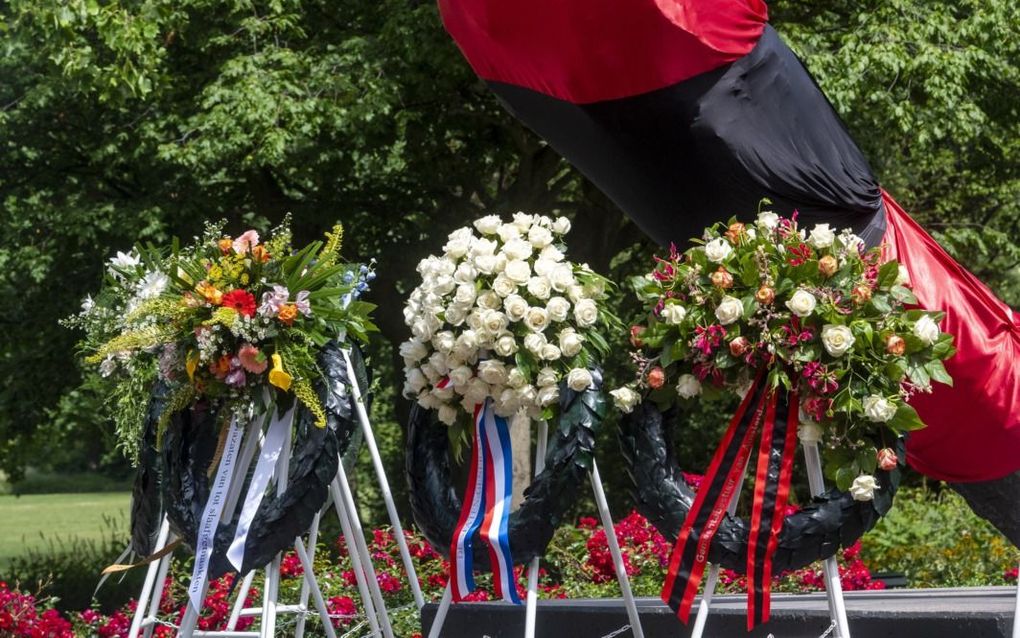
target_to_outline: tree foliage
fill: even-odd
[[[557,212],[575,217],[571,248],[574,258],[620,275],[642,270],[650,247],[618,210],[539,140],[505,114],[472,73],[442,28],[434,3],[376,0],[11,0],[0,7],[0,131],[0,290],[9,307],[0,317],[4,335],[0,356],[0,467],[16,477],[26,464],[117,466],[107,449],[104,398],[74,365],[74,338],[55,323],[97,286],[105,257],[137,241],[193,236],[206,218],[265,227],[292,211],[298,241],[318,233],[339,217],[347,224],[352,259],[377,258],[381,271],[373,292],[383,336],[375,361],[385,385],[398,383],[390,346],[405,336],[399,309],[419,258],[441,246],[446,234],[482,210]],[[1020,302],[1017,95],[1018,67],[1017,8],[1007,0],[951,0],[938,6],[916,0],[832,0],[825,2],[778,2],[772,9],[777,28],[803,56],[866,151],[884,184],[955,252],[1013,303]]]

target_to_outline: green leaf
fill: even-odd
[[[953,385],[953,379],[946,370],[941,360],[936,359],[927,363],[925,368],[931,379],[940,383],[951,386]]]
[[[889,427],[898,433],[901,433],[922,429],[926,426],[918,415],[915,409],[909,405],[903,402],[900,406],[894,416],[888,423]]]
[[[853,465],[845,465],[838,468],[835,475],[835,479],[836,485],[839,490],[846,491],[852,484],[854,480],[860,473],[854,471]]]
[[[877,282],[881,288],[888,288],[894,285],[898,276],[899,265],[897,261],[889,261],[882,265],[879,270]]]
[[[917,301],[916,297],[912,291],[900,285],[895,285],[890,289],[890,293],[893,298],[902,303],[909,304],[916,304]]]

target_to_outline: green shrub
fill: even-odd
[[[7,493],[15,495],[46,494],[75,493],[123,492],[132,489],[130,480],[118,479],[94,473],[73,473],[69,474],[45,473],[30,471],[20,481],[6,485]],[[4,484],[0,484],[0,490],[4,490]]]
[[[93,603],[92,596],[100,579],[102,570],[116,560],[127,544],[128,536],[125,523],[114,518],[104,516],[105,535],[99,541],[71,536],[66,538],[43,536],[47,544],[41,549],[30,549],[23,555],[11,560],[0,579],[19,584],[24,588],[38,592],[39,596],[53,599],[55,607],[63,611],[89,608]],[[99,609],[111,611],[121,606],[138,593],[146,570],[140,568],[128,571],[123,578],[116,576],[107,579],[96,595],[95,602]]]
[[[1016,565],[1020,556],[1015,548],[986,521],[975,515],[961,496],[947,489],[936,492],[921,488],[904,488],[897,494],[893,509],[863,540],[862,558],[874,572],[897,572],[906,575],[911,588],[998,585],[1006,584],[1005,573]]]

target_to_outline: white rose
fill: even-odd
[[[940,330],[936,322],[932,319],[930,315],[924,315],[916,322],[913,328],[913,334],[925,344],[930,345],[934,344],[938,339],[940,335]]]
[[[466,255],[470,249],[473,237],[469,229],[463,228],[453,232],[449,236],[449,240],[443,247],[446,256],[453,258],[460,258]]]
[[[709,260],[715,263],[720,263],[726,260],[732,252],[732,248],[729,242],[723,238],[717,238],[707,243],[704,248],[706,256]]]
[[[450,370],[448,376],[452,385],[458,388],[465,386],[473,377],[473,371],[469,366],[461,365]]]
[[[530,333],[524,337],[524,347],[530,352],[536,356],[540,357],[542,349],[548,342],[544,334],[538,333]]]
[[[474,266],[470,263],[465,261],[460,263],[457,267],[452,278],[459,284],[473,284],[478,274]]]
[[[863,407],[865,414],[870,421],[884,423],[892,419],[897,410],[896,405],[880,395],[871,395],[864,398],[863,403]]]
[[[556,291],[561,292],[568,291],[570,287],[575,285],[576,281],[571,266],[566,263],[560,263],[555,266],[548,274],[549,279],[552,286]]]
[[[537,225],[531,227],[528,232],[528,239],[535,248],[541,249],[549,245],[553,242],[553,234],[546,228]]]
[[[834,357],[840,357],[850,350],[854,344],[855,339],[851,331],[847,326],[827,324],[823,326],[821,337],[823,345],[828,353]]]
[[[700,381],[696,377],[691,374],[684,374],[679,379],[676,388],[677,393],[680,397],[685,399],[692,398],[701,394],[702,388]]]
[[[866,474],[856,477],[849,490],[855,501],[869,501],[873,500],[875,490],[880,489],[874,476]]]
[[[863,239],[856,235],[849,229],[843,229],[839,236],[842,243],[848,250],[859,251],[864,244]]]
[[[506,315],[497,310],[486,310],[482,315],[482,327],[486,330],[494,335],[501,333],[507,328],[509,321]]]
[[[478,346],[479,342],[477,334],[473,329],[463,330],[457,337],[456,340],[455,350],[466,351],[475,350]]]
[[[505,299],[503,305],[505,312],[511,321],[521,321],[527,313],[529,306],[527,301],[522,297],[513,293]]]
[[[447,354],[453,350],[456,342],[456,336],[449,330],[437,333],[432,340],[432,345],[439,351]]]
[[[437,411],[438,419],[446,425],[451,426],[455,424],[457,416],[457,410],[452,406],[446,404],[442,404]]]
[[[462,283],[457,288],[454,297],[454,302],[463,305],[469,305],[473,304],[476,298],[476,290],[474,285],[469,283]]]
[[[558,360],[561,356],[561,352],[560,348],[553,344],[547,344],[542,347],[540,357],[546,361],[553,361]]]
[[[586,390],[592,386],[593,378],[591,374],[587,369],[581,368],[575,368],[570,370],[567,376],[567,385],[573,390],[579,392]]]
[[[433,292],[438,295],[443,296],[453,292],[457,285],[452,276],[448,275],[441,275],[436,277],[433,288]]]
[[[481,308],[489,310],[497,310],[503,306],[503,300],[496,293],[490,290],[485,290],[477,296],[476,304]]]
[[[536,404],[537,395],[537,391],[535,387],[529,384],[526,384],[516,389],[516,397],[519,403],[523,406],[528,406]]]
[[[513,213],[512,221],[513,225],[517,227],[517,229],[523,233],[528,231],[534,222],[534,216],[522,212]]]
[[[503,274],[499,274],[493,279],[492,289],[497,295],[504,298],[516,292],[517,290],[517,284]]]
[[[449,370],[447,363],[447,358],[445,354],[441,352],[433,352],[428,360],[430,365],[437,371],[439,375],[445,375]]]
[[[814,295],[807,291],[799,288],[785,304],[789,310],[799,317],[806,317],[813,313],[817,304],[817,300]]]
[[[910,279],[909,272],[903,263],[898,265],[897,277],[895,282],[897,285],[901,285],[905,286],[910,284]]]
[[[548,275],[559,265],[555,261],[541,257],[534,262],[534,271],[536,275],[548,277]]]
[[[437,409],[442,405],[441,401],[430,393],[426,391],[419,394],[416,399],[418,403],[424,408],[432,410]]]
[[[536,398],[536,402],[543,407],[551,404],[557,401],[559,397],[559,389],[557,385],[548,385],[539,388]]]
[[[571,223],[569,219],[561,216],[556,218],[552,225],[553,232],[561,235],[569,233],[571,227]]]
[[[505,388],[499,395],[494,404],[494,409],[497,415],[505,417],[510,417],[521,408],[516,391],[510,388]]]
[[[830,225],[826,223],[816,225],[811,231],[807,241],[814,247],[818,249],[830,247],[833,243],[835,238],[834,232],[830,229]]]
[[[474,376],[467,384],[464,391],[465,401],[472,406],[482,403],[490,394],[490,390],[489,385],[479,378]]]
[[[467,316],[466,322],[471,329],[479,333],[482,329],[482,311],[479,309],[474,309]],[[479,336],[479,340],[481,340],[481,336]]]
[[[419,368],[411,368],[406,371],[406,388],[410,389],[410,393],[416,395],[424,389],[428,382],[428,380]]]
[[[535,382],[541,387],[550,386],[550,385],[554,386],[558,384],[559,376],[554,368],[546,366],[540,369]]]
[[[542,332],[548,326],[549,320],[548,314],[544,308],[534,307],[530,307],[524,317],[524,323],[532,330],[536,332]]]
[[[570,357],[576,356],[581,350],[584,338],[571,328],[567,328],[560,332],[558,336],[558,340],[560,349],[565,356]]]
[[[518,237],[512,239],[504,244],[502,251],[509,259],[524,260],[528,259],[533,254],[533,247],[530,242]]]
[[[576,303],[582,299],[587,298],[583,287],[575,284],[569,287],[566,291],[567,296],[571,302]]]
[[[498,356],[508,357],[514,354],[519,349],[515,338],[511,335],[504,335],[497,339],[494,345],[494,350]]]
[[[816,444],[820,442],[822,438],[823,432],[822,428],[816,423],[809,420],[803,420],[798,426],[797,434],[800,441],[805,444]]]
[[[426,357],[428,353],[428,349],[421,340],[415,339],[411,339],[400,344],[399,354],[404,358],[405,362],[409,361],[412,363],[416,363]]]
[[[531,270],[529,264],[525,261],[518,259],[512,259],[507,262],[505,271],[505,275],[511,280],[518,284],[522,284],[527,283],[531,275]]]
[[[528,383],[528,378],[522,370],[516,367],[510,369],[507,378],[507,385],[513,388],[520,388],[524,386]]]
[[[466,318],[469,307],[466,307],[455,303],[446,308],[444,315],[445,321],[454,326],[459,326],[463,324]]]
[[[757,222],[766,228],[771,230],[777,228],[779,221],[779,216],[775,213],[771,211],[762,211],[757,218]]]
[[[598,316],[598,310],[594,301],[590,299],[581,299],[575,303],[574,310],[574,318],[580,328],[589,327],[596,323]]]
[[[501,224],[496,233],[504,244],[515,238],[519,238],[521,235],[521,230],[511,223],[509,224]]]
[[[675,303],[665,305],[661,312],[661,316],[667,323],[676,325],[682,323],[686,317],[687,311],[681,304]]]
[[[548,245],[540,251],[540,258],[547,261],[555,263],[562,262],[565,257],[564,253],[554,245]]]
[[[484,235],[490,235],[495,233],[502,223],[498,215],[487,215],[474,221],[473,225],[478,231]]]
[[[442,375],[440,375],[430,363],[424,363],[420,369],[421,371],[430,383],[437,383],[441,379]]]
[[[487,256],[494,256],[499,245],[495,240],[483,238],[477,238],[470,246],[469,253],[472,257]]]
[[[441,387],[437,386],[433,387],[431,391],[432,395],[444,402],[449,401],[454,398],[454,390],[451,384],[447,384]]]
[[[734,297],[728,295],[723,297],[715,311],[715,316],[723,326],[736,322],[743,315],[743,306],[740,300]]]
[[[566,320],[569,314],[570,304],[564,297],[556,296],[549,299],[546,306],[547,311],[551,320],[555,322],[562,322]]]
[[[539,299],[548,299],[551,293],[551,286],[549,281],[546,277],[536,276],[528,280],[527,289],[530,294]]]
[[[613,398],[615,406],[622,412],[627,413],[631,413],[636,405],[641,401],[640,395],[629,387],[626,386],[610,391],[610,394]]]
[[[412,335],[423,342],[431,339],[434,333],[434,329],[429,321],[419,318],[414,321],[411,327]]]
[[[498,263],[497,257],[494,255],[478,255],[473,258],[473,266],[479,273],[488,274],[492,274],[496,271]]]
[[[487,383],[494,385],[502,385],[506,383],[508,379],[508,374],[505,364],[501,361],[492,359],[483,361],[478,364],[478,377]]]

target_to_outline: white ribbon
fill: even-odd
[[[241,511],[234,538],[227,552],[227,558],[236,570],[240,571],[242,566],[245,546],[251,524],[261,504],[270,481],[274,474],[289,431],[292,426],[295,411],[292,406],[285,414],[275,413],[266,434],[258,461]]]
[[[196,547],[194,567],[188,593],[191,604],[196,611],[200,611],[216,532],[234,473],[234,468],[244,431],[235,418],[230,423],[227,439],[213,485],[202,515]]]

